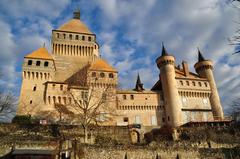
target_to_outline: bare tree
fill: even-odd
[[[233,100],[230,106],[231,106],[230,112],[232,117],[235,118],[236,118],[237,115],[240,115],[240,98],[236,98],[238,99]]]
[[[6,120],[15,112],[16,100],[15,96],[14,96],[10,93],[6,93],[0,92],[0,121],[4,121]]]
[[[71,90],[65,93],[74,100],[73,101],[72,103],[67,105],[68,109],[74,112],[74,117],[82,126],[84,130],[84,139],[85,143],[88,142],[88,138],[89,130],[90,125],[99,125],[102,123],[107,122],[111,122],[113,116],[115,116],[115,109],[113,105],[116,99],[109,85],[107,87],[99,89],[92,87],[77,93],[73,90],[69,89]],[[70,114],[69,111],[68,114]]]
[[[0,88],[0,121],[5,121],[11,117],[15,111],[16,107],[16,100],[15,96],[11,93],[9,93]],[[2,76],[0,72],[0,80]]]

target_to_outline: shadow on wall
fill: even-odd
[[[166,125],[160,128],[161,129],[156,128],[151,130],[151,132],[148,132],[144,134],[144,138],[146,142],[147,143],[151,143],[153,141],[159,142],[160,141],[172,141],[173,139],[172,135],[173,131],[173,129],[169,126]]]

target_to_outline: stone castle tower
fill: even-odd
[[[194,66],[196,70],[196,71],[200,76],[201,77],[206,78],[209,82],[209,83],[211,90],[212,93],[210,99],[211,104],[213,113],[213,115],[215,118],[224,119],[224,115],[222,109],[221,102],[220,104],[220,99],[218,93],[217,87],[216,86],[215,81],[212,70],[213,70],[213,65],[211,60],[205,60],[200,51],[198,49],[198,61]]]
[[[118,74],[117,70],[107,63],[107,61],[99,57],[99,46],[96,40],[96,35],[80,20],[80,10],[74,12],[73,18],[58,28],[52,31],[51,53],[44,47],[40,48],[25,56],[22,68],[22,84],[17,115],[31,115],[39,118],[48,120],[56,116],[56,104],[66,105],[81,104],[89,93],[92,88],[96,94],[95,101],[102,97],[101,93],[107,88],[109,88],[112,100],[108,104],[116,115],[109,124],[122,126],[125,125],[139,124],[143,126],[160,127],[164,125],[169,125],[173,127],[177,127],[190,122],[209,122],[217,120],[224,120],[224,116],[212,70],[213,66],[212,62],[203,58],[202,54],[198,50],[198,61],[195,65],[196,73],[189,71],[187,62],[183,61],[181,66],[177,66],[174,56],[168,54],[164,46],[162,46],[162,55],[156,59],[156,63],[160,71],[159,79],[150,90],[144,88],[139,73],[137,77],[135,88],[131,89],[118,89]],[[100,109],[98,113],[103,115],[101,120],[105,119],[106,112]],[[65,92],[73,92],[71,97]],[[76,100],[77,95],[81,96]]]
[[[175,80],[176,76],[175,73],[175,60],[174,56],[168,54],[166,51],[164,46],[162,46],[162,54],[156,61],[157,65],[160,70],[160,79],[162,84],[162,88],[163,92],[166,111],[167,121],[168,124],[173,126],[176,127],[181,125],[182,123],[181,101],[179,95],[177,87],[177,81]]]

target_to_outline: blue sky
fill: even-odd
[[[240,20],[240,10],[236,9],[225,0],[162,0],[81,0],[77,1],[63,0],[0,0],[0,67],[5,77],[0,82],[0,86],[12,90],[18,95],[20,91],[21,79],[21,67],[24,55],[25,55],[40,47],[45,43],[50,52],[51,36],[51,30],[57,28],[62,24],[72,18],[72,13],[76,8],[80,8],[81,12],[81,20],[89,26],[90,30],[97,35],[97,40],[101,47],[100,51],[103,58],[107,59],[119,72],[119,79],[121,87],[126,88],[133,88],[138,71],[146,88],[151,88],[158,79],[159,72],[154,61],[161,54],[161,42],[163,41],[168,52],[176,57],[177,64],[183,60],[187,61],[191,70],[194,71],[193,66],[197,59],[197,47],[200,48],[205,58],[213,60],[215,66],[214,73],[224,109],[225,111],[229,109],[229,105],[232,100],[240,96],[240,54],[232,55],[234,51],[234,46],[229,45],[228,38],[233,36],[238,27],[235,22]]]

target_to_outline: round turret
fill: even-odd
[[[175,77],[175,61],[174,56],[168,54],[166,50],[163,45],[162,50],[162,55],[158,58],[156,60],[157,65],[160,70],[160,79],[162,84],[162,88],[164,97],[164,103],[166,110],[166,114],[167,124],[173,127],[177,127],[181,125],[182,123],[182,115],[180,98],[178,93],[177,84]]]
[[[210,60],[206,60],[202,55],[200,51],[198,49],[198,61],[194,66],[194,67],[196,71],[199,75],[200,77],[205,78],[209,81],[209,83],[211,90],[211,94],[210,101],[213,113],[214,118],[217,119],[224,119],[224,115],[223,113],[221,104],[220,99],[218,93],[217,87],[216,86],[214,77],[213,72],[213,62]]]

